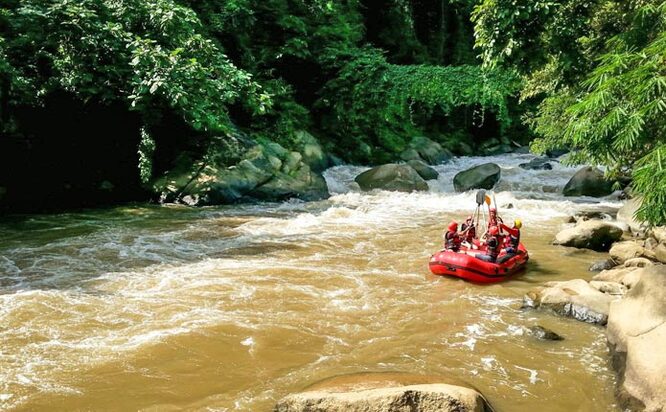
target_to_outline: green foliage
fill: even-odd
[[[633,192],[644,199],[638,216],[653,224],[666,224],[666,180],[662,169],[663,146],[666,142],[666,6],[664,0],[637,2],[600,1],[585,3],[572,2],[554,3],[539,1],[517,12],[520,17],[524,9],[533,19],[532,26],[516,17],[508,16],[506,2],[486,0],[475,12],[477,24],[477,42],[488,65],[507,64],[521,66],[528,55],[542,44],[541,60],[526,67],[536,69],[531,73],[523,72],[527,79],[522,96],[532,97],[541,94],[547,95],[529,122],[540,136],[531,147],[538,152],[565,146],[574,150],[567,160],[571,163],[589,163],[606,165],[608,176],[618,178],[633,171]],[[572,40],[567,46],[552,32],[556,28]],[[521,24],[528,24],[528,37],[518,29]],[[578,7],[584,7],[580,16],[569,14]],[[518,56],[513,61],[512,48],[518,48]],[[578,60],[568,61],[572,56],[578,56]]]
[[[448,116],[456,109],[467,106],[477,113],[476,122],[481,123],[486,111],[496,116],[502,126],[507,126],[512,122],[507,110],[507,99],[518,89],[517,78],[507,71],[482,70],[479,66],[440,66],[414,65],[402,66],[388,63],[380,52],[374,49],[365,49],[354,56],[341,69],[339,75],[328,83],[320,104],[330,111],[331,120],[330,132],[336,134],[344,143],[346,148],[354,147],[354,141],[367,136],[371,145],[380,149],[379,156],[391,157],[386,153],[398,153],[404,149],[408,139],[418,132],[435,112]],[[376,161],[387,160],[380,157]]]
[[[128,0],[55,0],[49,1],[29,0],[3,6],[2,13],[7,18],[6,41],[6,53],[10,64],[16,73],[12,80],[13,99],[38,105],[43,97],[56,90],[68,91],[83,101],[92,100],[110,102],[121,99],[150,119],[152,111],[164,104],[176,110],[196,129],[219,131],[228,128],[230,121],[225,107],[240,100],[254,111],[264,113],[271,100],[252,79],[251,75],[232,64],[213,41],[202,36],[201,23],[191,10],[171,0],[134,1]]]

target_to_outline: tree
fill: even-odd
[[[506,65],[523,68],[523,75],[526,79],[523,97],[545,96],[529,122],[540,136],[531,146],[538,152],[566,145],[574,151],[568,158],[569,163],[593,163],[605,165],[610,178],[632,173],[634,193],[644,199],[637,216],[653,224],[666,224],[666,176],[663,171],[663,158],[666,133],[666,1],[629,2],[611,1],[554,3],[546,1],[529,2],[524,19],[537,23],[527,24],[527,35],[518,28],[525,21],[514,16],[522,16],[523,8],[510,15],[508,6],[517,2],[486,0],[475,11],[477,42],[488,66]],[[541,49],[536,60],[527,65],[522,64],[534,49]],[[565,45],[557,35],[563,33],[570,39]],[[577,3],[582,9],[580,14],[571,14]]]

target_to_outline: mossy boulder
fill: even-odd
[[[405,161],[414,160],[421,160],[430,165],[435,165],[443,163],[451,159],[453,155],[449,150],[444,148],[438,143],[424,136],[415,136],[410,142],[405,150],[401,153],[400,158]]]
[[[413,168],[424,180],[436,180],[440,174],[436,170],[430,167],[423,162],[418,160],[411,160],[406,163]]]
[[[491,163],[486,163],[474,167],[456,174],[453,180],[454,187],[457,192],[462,192],[474,189],[492,189],[496,183],[500,180],[501,174],[501,169],[497,164]]]
[[[328,196],[326,182],[320,174],[312,171],[301,153],[290,151],[274,142],[259,144],[244,136],[242,143],[237,146],[239,152],[236,159],[230,161],[228,153],[211,147],[203,157],[196,159],[191,153],[183,153],[176,162],[174,167],[162,177],[155,180],[152,185],[161,202],[174,202],[197,206],[225,204],[254,199],[277,201],[292,197],[307,200],[320,199]]]
[[[364,191],[376,189],[405,192],[420,191],[428,191],[428,186],[424,179],[420,176],[414,168],[407,164],[385,164],[368,170],[356,176],[355,180]]]

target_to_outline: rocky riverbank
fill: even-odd
[[[619,211],[618,218],[631,217],[629,221],[610,221],[594,220],[582,221],[558,234],[554,243],[567,246],[609,251],[609,260],[592,265],[591,269],[604,268],[598,274],[564,282],[550,282],[529,292],[524,298],[524,307],[549,310],[558,315],[571,317],[582,321],[607,326],[606,334],[613,365],[618,375],[617,396],[622,405],[630,410],[661,411],[666,407],[666,356],[660,349],[666,341],[666,257],[666,228],[658,227],[645,231],[635,231],[640,228],[632,218],[637,202],[631,200]],[[621,227],[625,229],[623,241]]]

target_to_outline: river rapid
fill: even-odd
[[[614,199],[564,198],[558,194],[576,170],[555,163],[552,171],[529,171],[516,167],[534,156],[514,154],[481,158],[459,158],[438,167],[439,180],[429,182],[430,192],[408,194],[385,192],[361,193],[352,179],[363,167],[339,166],[324,173],[333,196],[326,201],[270,203],[194,209],[180,206],[136,205],[61,214],[12,216],[0,219],[0,410],[163,410],[269,411],[278,398],[331,376],[367,372],[404,372],[457,377],[477,387],[499,411],[618,411],[613,394],[614,384],[603,328],[519,307],[524,293],[544,282],[588,277],[587,266],[605,255],[550,245],[565,217],[581,210],[617,209],[621,204]],[[451,179],[456,172],[490,160],[502,166],[502,178],[495,191],[503,220],[523,219],[522,239],[532,256],[526,272],[506,282],[483,286],[429,274],[428,257],[441,247],[442,230],[452,218],[461,219],[475,209],[474,193],[454,194]],[[538,324],[554,330],[566,339],[558,342],[541,342],[526,334],[524,328]]]

